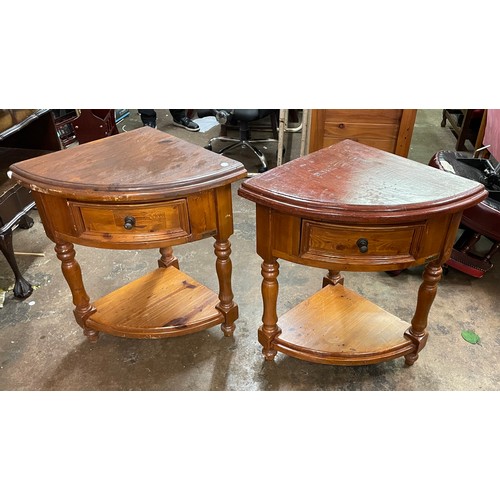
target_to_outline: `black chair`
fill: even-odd
[[[211,139],[205,148],[211,150],[215,142],[230,143],[216,152],[223,155],[232,151],[240,147],[246,147],[257,156],[262,166],[257,170],[261,173],[267,171],[268,167],[266,159],[263,153],[254,144],[278,143],[278,126],[279,110],[269,109],[203,109],[197,111],[198,117],[215,116],[218,122],[223,126],[236,126],[239,130],[239,138],[232,138],[225,136],[216,137]],[[251,124],[267,117],[270,117],[272,138],[256,139],[251,139]]]

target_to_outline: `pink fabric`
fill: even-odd
[[[500,161],[500,109],[488,109],[487,111],[486,124],[483,142],[485,146],[489,145],[490,147],[488,149],[491,154],[496,160]]]

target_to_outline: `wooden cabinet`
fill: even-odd
[[[231,183],[247,175],[242,163],[221,156],[149,127],[139,129],[81,145],[39,158],[17,163],[11,166],[14,177],[23,185],[31,188],[47,235],[56,244],[55,249],[73,297],[75,317],[89,340],[96,341],[100,332],[126,337],[159,338],[188,334],[219,324],[225,335],[233,335],[239,307],[234,303],[231,283],[230,236],[233,232]],[[158,269],[92,302],[84,289],[82,272],[76,259],[75,244],[108,249],[136,249],[159,248]],[[215,267],[219,283],[219,293],[212,291],[181,271],[172,246],[214,237]]]
[[[442,272],[441,266],[449,258],[463,210],[475,205],[489,194],[481,184],[442,172],[410,160],[350,140],[346,140],[276,168],[258,177],[246,180],[239,189],[240,195],[256,203],[257,252],[261,257],[263,313],[258,335],[266,359],[272,360],[278,351],[308,361],[327,364],[356,365],[376,363],[404,356],[408,366],[414,363],[427,340],[427,319]],[[341,271],[385,271],[402,269],[418,265],[425,266],[414,315],[409,324],[345,287]],[[320,290],[298,305],[278,317],[277,307],[279,266],[278,259],[328,270]]]
[[[356,109],[352,110],[332,109],[316,109],[311,111],[311,118],[309,148],[309,152],[313,152],[346,139],[354,141],[405,157],[408,155],[413,130],[416,116],[416,110],[394,109]]]

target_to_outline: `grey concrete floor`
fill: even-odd
[[[13,275],[4,258],[0,258],[0,288],[7,290],[0,313],[0,390],[62,390],[243,391],[497,391],[500,387],[500,316],[498,302],[500,288],[498,255],[493,259],[496,266],[481,279],[475,279],[452,269],[443,277],[429,319],[429,341],[414,366],[406,368],[403,358],[375,365],[355,367],[319,365],[278,354],[274,362],[264,361],[257,338],[257,329],[261,321],[260,260],[255,251],[255,205],[237,195],[238,183],[233,185],[235,233],[232,237],[233,289],[240,313],[234,338],[225,338],[218,327],[182,337],[158,340],[125,339],[103,334],[97,344],[88,343],[73,318],[71,297],[53,249],[53,244],[45,235],[36,210],[30,212],[36,223],[30,230],[16,229],[14,237],[15,251],[43,253],[44,257],[18,256],[23,275],[37,287],[31,297],[23,301],[16,300],[12,293]],[[77,258],[82,268],[86,287],[91,298],[97,298],[156,267],[158,251],[114,251],[77,247]],[[422,268],[412,268],[395,277],[382,273],[344,273],[346,285],[406,321],[412,318]],[[425,164],[438,149],[454,149],[455,139],[450,129],[440,127],[441,110],[418,110],[409,157]],[[319,289],[324,272],[281,261],[279,314],[285,311]],[[212,239],[174,248],[182,270],[209,287],[217,290]],[[201,146],[218,133],[218,126],[204,133],[194,133],[172,126],[168,110],[158,110],[158,128]],[[142,125],[135,109],[119,126],[125,132]],[[289,159],[298,153],[299,134],[290,134],[286,153]],[[481,344],[468,344],[461,336],[462,330],[473,330],[481,337]],[[256,171],[258,166],[252,157],[241,157],[249,171]],[[269,147],[268,152],[271,160],[275,152]]]

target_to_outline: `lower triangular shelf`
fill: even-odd
[[[125,337],[156,338],[177,336],[196,332],[223,322],[223,315],[215,308],[219,301],[217,294],[174,267],[160,268],[128,284],[93,302],[96,311],[86,321],[86,328]]]
[[[355,365],[368,364],[396,358],[412,352],[414,348],[412,342],[403,335],[410,325],[376,305],[341,285],[328,285],[312,296],[296,306],[278,319],[278,324],[282,331],[273,341],[274,347],[279,351],[301,359],[327,364]]]

